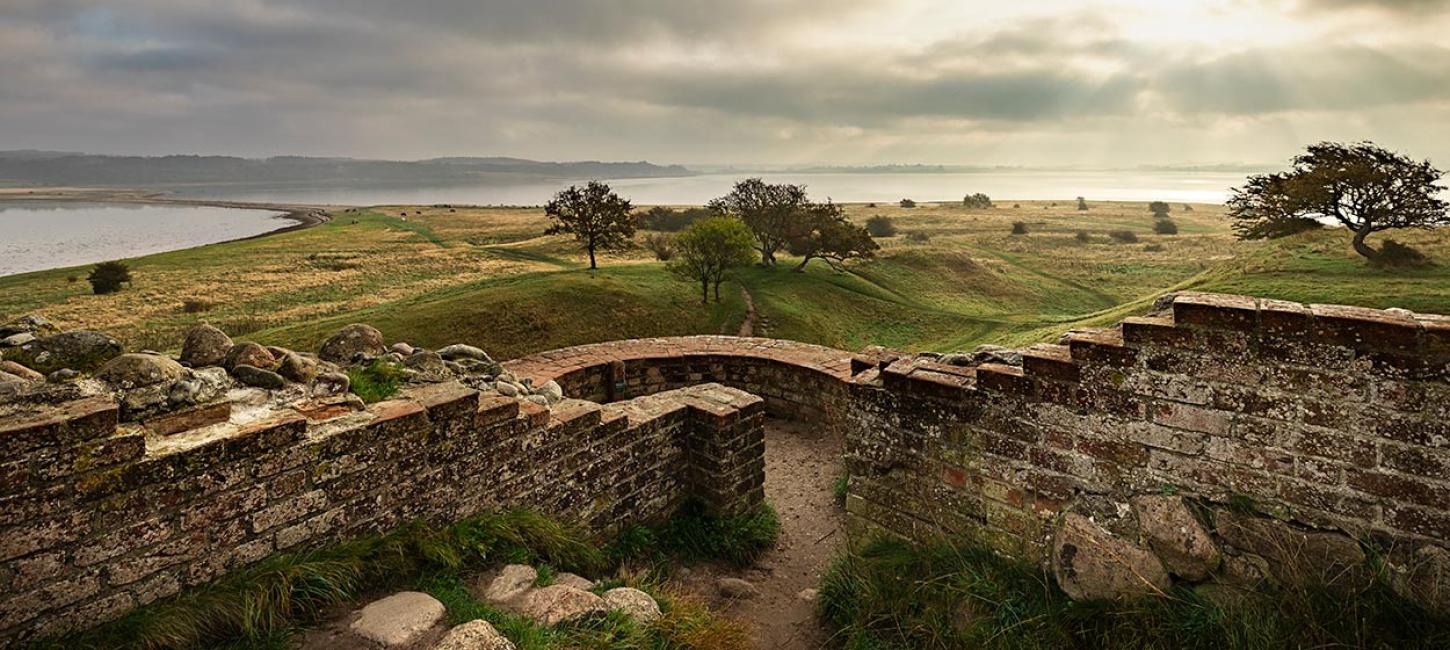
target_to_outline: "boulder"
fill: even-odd
[[[187,331],[183,343],[180,359],[183,364],[195,368],[221,365],[234,345],[233,340],[220,329],[208,324],[203,323],[194,326]]]
[[[223,359],[223,364],[229,371],[240,365],[271,369],[276,365],[276,359],[273,354],[264,347],[257,343],[244,341],[236,344],[229,348]]]
[[[4,372],[13,376],[21,380],[30,381],[44,381],[45,375],[12,361],[0,361],[0,372]]]
[[[515,645],[500,633],[491,624],[481,619],[459,625],[450,630],[439,643],[434,646],[432,650],[515,650]]]
[[[208,367],[189,370],[184,376],[169,387],[167,398],[168,405],[173,409],[187,408],[199,404],[213,402],[233,386],[225,370],[219,367]]]
[[[520,389],[517,385],[507,381],[499,380],[494,385],[494,389],[502,395],[510,397],[517,397],[521,393]]]
[[[6,338],[20,334],[30,334],[37,337],[55,333],[59,330],[46,319],[37,315],[27,315],[0,326],[0,338]]]
[[[6,351],[5,358],[16,361],[34,370],[47,374],[63,368],[89,373],[122,353],[122,345],[118,340],[98,332],[78,330],[55,334],[39,338],[27,344]]]
[[[81,377],[80,373],[74,370],[68,368],[64,368],[47,374],[47,381],[51,383],[64,383],[73,381]]]
[[[181,378],[185,370],[179,363],[167,357],[153,354],[130,353],[121,355],[109,361],[96,373],[96,377],[122,389],[132,389],[175,381]]]
[[[1450,551],[1435,545],[1426,545],[1416,550],[1408,559],[1393,575],[1391,582],[1392,587],[1396,593],[1405,598],[1438,612],[1450,614]]]
[[[377,329],[365,324],[351,324],[342,328],[322,344],[319,353],[319,358],[336,363],[346,363],[352,361],[357,354],[376,356],[384,353],[385,347],[383,336]]]
[[[563,399],[563,391],[559,384],[554,380],[550,380],[534,390],[534,394],[542,396],[551,404],[556,403]]]
[[[24,383],[28,381],[16,375],[0,370],[0,383]]]
[[[717,580],[717,589],[720,594],[728,598],[739,599],[744,599],[753,598],[759,595],[759,590],[753,583],[739,578],[728,577]]]
[[[1301,530],[1276,519],[1222,509],[1215,512],[1216,531],[1223,540],[1234,547],[1266,558],[1271,576],[1284,584],[1322,584],[1350,590],[1360,589],[1372,582],[1373,573],[1366,563],[1366,557],[1358,542],[1347,536],[1335,532]]]
[[[551,584],[561,584],[575,587],[587,591],[592,590],[595,586],[595,582],[573,573],[565,572],[555,574]]]
[[[518,613],[531,619],[536,623],[543,626],[553,626],[561,623],[579,621],[606,616],[608,608],[602,598],[590,592],[566,585],[552,585],[530,590],[519,599],[516,606]]]
[[[519,564],[505,565],[489,582],[483,592],[482,597],[485,601],[496,604],[507,604],[521,596],[531,588],[537,579],[537,571],[531,566]]]
[[[310,393],[314,396],[324,397],[346,393],[350,390],[350,377],[342,372],[328,372],[319,374],[310,385]]]
[[[26,332],[15,334],[0,339],[0,348],[9,347],[18,347],[33,341],[37,338],[34,334]]]
[[[446,612],[443,604],[427,594],[419,592],[400,592],[369,604],[362,608],[357,619],[350,625],[350,632],[367,643],[384,648],[419,648],[437,632],[436,628],[442,623]]]
[[[452,361],[463,359],[472,359],[492,363],[492,359],[486,352],[479,348],[474,346],[463,344],[452,344],[438,350],[438,354],[444,359]]]
[[[421,350],[414,353],[403,360],[403,366],[416,372],[414,376],[419,381],[434,383],[445,381],[453,378],[454,374],[445,363],[443,359],[438,353],[425,350]]]
[[[410,356],[418,350],[406,342],[397,342],[388,347],[388,352],[393,352],[405,357]]]
[[[287,382],[280,374],[272,371],[248,365],[242,364],[234,367],[231,372],[233,377],[239,382],[248,386],[272,390],[284,388]]]
[[[1139,522],[1139,530],[1151,548],[1171,573],[1188,580],[1199,581],[1206,579],[1220,566],[1223,556],[1207,530],[1190,510],[1182,497],[1147,495],[1130,500]]]
[[[1095,599],[1117,599],[1164,593],[1171,585],[1170,578],[1161,561],[1150,552],[1120,539],[1088,518],[1069,512],[1055,538],[1052,553],[1052,566],[1059,585],[1067,595],[1076,600]]]
[[[530,402],[543,406],[548,406],[549,402],[547,398],[541,395],[528,395],[524,398]]]
[[[619,587],[605,592],[602,597],[605,605],[610,611],[620,611],[638,623],[645,624],[651,623],[662,617],[662,613],[656,601],[646,593],[637,589],[626,587]]]
[[[278,365],[276,372],[283,377],[291,381],[302,383],[310,382],[318,376],[318,362],[295,352],[287,351],[281,356],[281,361]]]

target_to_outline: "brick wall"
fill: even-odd
[[[869,368],[852,383],[848,451],[851,478],[848,510],[855,528],[879,528],[918,538],[944,533],[978,534],[1002,548],[1040,558],[1057,515],[1068,510],[1113,520],[1133,495],[1173,491],[1217,502],[1250,502],[1262,512],[1300,524],[1393,543],[1444,545],[1450,534],[1450,318],[1346,307],[1298,304],[1233,296],[1179,295],[1168,315],[1129,319],[1110,330],[1072,336],[1065,345],[1039,345],[1024,351],[1023,366],[953,367],[918,357],[877,356],[860,364]]]
[[[389,529],[416,519],[447,522],[487,509],[525,506],[602,531],[669,514],[686,496],[697,496],[725,510],[749,507],[763,500],[763,400],[728,387],[704,385],[609,405],[569,399],[548,408],[447,383],[414,390],[361,411],[315,422],[292,409],[234,418],[232,422],[165,436],[117,423],[117,405],[104,397],[78,400],[0,421],[0,585],[0,645],[36,635],[84,628],[278,552]]]

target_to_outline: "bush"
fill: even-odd
[[[215,303],[209,300],[198,298],[192,298],[183,300],[182,309],[184,313],[197,313],[209,311],[215,307]]]
[[[1084,197],[1079,196],[1081,197],[1077,197],[1077,209],[1080,211],[1088,211],[1089,207]]]
[[[923,231],[915,231],[910,233],[906,237],[906,239],[913,242],[922,243],[930,242],[930,235]]]
[[[643,241],[644,247],[650,251],[658,261],[669,261],[673,256],[674,250],[673,239],[667,235],[655,233],[647,235]]]
[[[1028,234],[1027,224],[1021,221],[1017,221],[1012,223],[1011,235],[1024,235]]]
[[[1149,204],[1149,209],[1157,219],[1168,219],[1171,210],[1171,206],[1165,202],[1161,201],[1154,201]]]
[[[1154,233],[1162,235],[1174,235],[1178,234],[1178,228],[1176,224],[1172,219],[1166,218],[1155,219],[1154,228]]]
[[[891,237],[897,235],[897,229],[893,220],[889,217],[881,215],[876,215],[868,219],[866,225],[868,232],[875,237]]]
[[[963,202],[964,207],[971,209],[986,209],[994,207],[993,203],[988,195],[981,193],[976,193],[965,196]]]
[[[915,201],[911,199],[904,198],[900,200],[899,205],[902,208],[915,208],[917,205]]]
[[[1146,252],[1162,252],[1166,250],[1164,246],[1160,244],[1156,243],[1152,243],[1145,246],[1143,250]]]
[[[696,221],[711,216],[712,212],[705,208],[695,207],[678,210],[660,206],[655,206],[640,215],[638,219],[639,227],[643,229],[667,232],[676,232],[684,229]]]
[[[748,566],[763,553],[774,546],[780,532],[779,519],[770,505],[763,505],[743,514],[724,516],[713,513],[696,499],[685,503],[675,515],[665,522],[651,526],[633,526],[625,530],[606,551],[616,561],[676,559],[689,563],[723,560],[737,567]]]
[[[1138,243],[1138,236],[1132,231],[1124,230],[1113,230],[1108,233],[1109,237],[1121,243]]]
[[[66,279],[67,283],[72,284],[79,282],[80,277],[76,275],[69,275]]]
[[[1382,268],[1421,268],[1433,266],[1433,262],[1421,252],[1413,248],[1393,240],[1385,240],[1378,250],[1378,254],[1370,261],[1373,265]]]
[[[1087,243],[1091,241],[1091,236],[1089,232],[1085,230],[1078,230],[1075,236],[1076,241],[1083,243]]]
[[[98,295],[114,293],[121,289],[122,285],[131,281],[131,277],[128,265],[119,261],[108,261],[96,265],[88,274],[87,279],[92,286],[94,294]]]

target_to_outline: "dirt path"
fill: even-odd
[[[746,309],[746,315],[737,335],[743,337],[750,337],[755,335],[755,331],[758,320],[758,315],[752,297],[746,289],[742,287],[741,291]]]
[[[800,597],[803,590],[815,589],[829,560],[844,538],[844,512],[834,504],[830,489],[841,467],[842,446],[839,440],[809,424],[773,420],[768,423],[766,437],[766,495],[780,517],[782,533],[776,548],[766,553],[755,565],[740,572],[717,567],[698,569],[682,579],[688,589],[707,596],[720,611],[749,625],[758,650],[812,649],[823,647],[828,637],[815,616],[815,601]],[[760,592],[752,598],[729,599],[719,595],[715,586],[721,577],[737,577],[750,581]]]

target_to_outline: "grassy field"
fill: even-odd
[[[956,202],[924,203],[913,209],[852,203],[845,208],[854,221],[881,214],[893,218],[900,234],[882,240],[878,259],[852,264],[845,274],[814,263],[806,273],[793,273],[787,258],[778,269],[741,268],[724,288],[722,304],[701,307],[693,285],[673,280],[644,250],[609,253],[596,273],[584,269],[584,255],[567,238],[543,236],[547,223],[539,209],[391,206],[337,211],[325,226],[252,240],[130,259],[135,281],[118,295],[93,296],[83,279],[86,269],[64,269],[0,278],[0,320],[37,312],[62,325],[111,331],[135,348],[176,349],[185,328],[205,319],[240,337],[309,349],[342,324],[370,321],[392,339],[432,346],[458,341],[475,343],[503,358],[571,344],[630,337],[694,333],[735,333],[745,313],[740,287],[749,291],[770,335],[853,349],[870,344],[947,351],[988,343],[1016,345],[1054,338],[1069,328],[1107,323],[1142,310],[1157,295],[1176,288],[1234,292],[1312,302],[1332,302],[1450,314],[1450,230],[1391,233],[1442,262],[1440,266],[1414,271],[1377,271],[1352,252],[1343,231],[1323,231],[1272,242],[1235,241],[1219,205],[1173,206],[1180,235],[1155,235],[1145,203],[1094,203],[1089,211],[1078,211],[1074,203],[1002,202],[992,209],[966,209]],[[1120,230],[1133,231],[1139,241],[1126,244],[1107,235]],[[1025,223],[1027,235],[1011,235],[1013,222]]]

